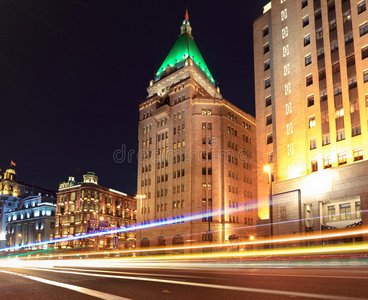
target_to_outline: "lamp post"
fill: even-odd
[[[265,167],[264,165],[264,171],[269,174],[268,175],[269,179],[268,178],[269,188],[269,211],[270,229],[270,237],[273,237],[273,214],[272,197],[272,182],[271,167],[270,165],[266,165]]]

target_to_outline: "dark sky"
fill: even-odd
[[[187,6],[195,40],[214,78],[218,81],[223,97],[254,116],[254,94],[252,28],[253,21],[262,14],[262,8],[269,0],[215,1],[156,1],[78,0],[1,0],[0,8],[0,168],[4,170],[9,167],[11,158],[17,165],[18,180],[54,190],[71,175],[81,180],[81,174],[76,173],[78,168],[85,172],[91,169],[98,175],[100,184],[134,195],[136,191],[136,160],[115,163],[113,159],[113,152],[125,145],[126,149],[137,152],[138,104],[147,97],[146,88],[176,40]]]

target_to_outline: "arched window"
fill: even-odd
[[[184,240],[182,236],[179,234],[177,235],[173,238],[173,245],[177,245],[184,244]]]
[[[148,239],[146,238],[144,238],[141,240],[140,247],[149,247],[150,245],[150,243]]]

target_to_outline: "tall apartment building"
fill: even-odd
[[[69,180],[60,184],[57,198],[55,238],[63,238],[76,236],[80,236],[81,239],[70,241],[61,242],[57,245],[62,248],[71,247],[113,248],[113,247],[126,248],[135,248],[135,237],[134,228],[137,212],[136,199],[124,193],[102,186],[98,184],[98,178],[94,172],[87,172],[83,177],[83,182],[76,183],[74,177],[69,177]],[[132,231],[116,234],[118,235],[106,235],[90,238],[83,238],[84,234],[96,232],[113,228],[127,228],[131,227]]]
[[[146,197],[138,201],[138,224],[153,224],[157,226],[137,232],[137,242],[141,247],[150,246],[184,244],[213,241],[221,242],[230,241],[237,237],[241,238],[253,233],[245,228],[256,223],[257,213],[254,203],[256,196],[256,181],[255,172],[256,150],[255,135],[256,129],[254,117],[244,112],[223,98],[205,62],[194,41],[187,15],[181,26],[181,33],[173,47],[147,89],[148,97],[140,105],[139,138],[138,193]],[[202,216],[200,219],[188,221],[185,217]],[[165,221],[174,221],[174,224],[164,225]]]
[[[360,211],[368,208],[368,110],[368,14],[365,0],[272,0],[264,9],[263,15],[254,22],[254,50],[257,132],[257,145],[259,169],[258,176],[258,197],[264,205],[260,217],[268,218],[268,176],[260,169],[265,165],[270,165],[274,181],[272,185],[272,199],[273,207],[271,221],[277,222],[301,220],[297,222],[275,225],[274,234],[290,233],[337,228],[353,227],[368,222],[367,217]]]

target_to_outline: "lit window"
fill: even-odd
[[[320,29],[316,30],[316,39],[318,40],[323,38],[323,29],[322,28],[318,28]]]
[[[358,149],[354,149],[353,152],[354,161],[358,161],[363,159],[363,152],[362,148],[356,148]]]
[[[286,39],[284,38],[288,37],[288,26],[286,26],[286,27],[282,29],[282,39]]]
[[[290,102],[286,104],[285,107],[286,111],[286,115],[288,115],[292,113],[292,102]]]
[[[311,56],[311,54],[308,54],[305,58],[305,66],[306,66],[310,65],[312,61]]]
[[[283,21],[287,19],[287,9],[285,9],[281,11],[281,21]]]
[[[287,83],[285,86],[285,95],[287,95],[291,93],[291,83]]]
[[[330,168],[332,167],[331,158],[329,157],[325,158],[323,160],[324,165],[324,169]]]
[[[315,105],[314,104],[314,95],[310,95],[311,96],[308,96],[307,101],[308,105],[307,103],[308,107]]]
[[[206,108],[202,108],[202,115],[206,115],[207,113],[207,112]]]
[[[331,144],[330,143],[330,134],[325,134],[324,136],[323,134],[322,140],[322,144],[323,146]]]
[[[368,70],[366,70],[365,72],[364,70],[363,77],[364,83],[368,82]]]
[[[287,45],[283,47],[283,57],[284,57],[288,56],[290,52],[289,47],[289,45]]]
[[[360,202],[355,202],[355,208],[356,218],[361,218],[361,202],[359,201]]]
[[[309,25],[309,16],[308,15],[303,18],[303,23],[302,21],[303,27],[304,27],[308,25]]]
[[[331,221],[335,221],[336,219],[336,215],[335,206],[328,206],[328,220]]]
[[[309,128],[312,128],[316,126],[316,123],[315,116],[313,116],[309,118]]]
[[[361,134],[361,125],[359,124],[354,124],[356,125],[352,125],[352,135],[353,137]]]
[[[341,153],[339,154],[338,155],[338,165],[342,165],[347,163],[347,154],[345,153]]]
[[[287,135],[291,135],[293,132],[293,126],[292,122],[290,123],[289,123],[286,125]]]
[[[344,109],[342,108],[338,109],[335,111],[335,117],[336,119],[344,116]]]
[[[345,139],[345,130],[343,129],[341,129],[337,131],[337,141],[340,141]]]
[[[272,115],[268,115],[266,118],[266,126],[272,124]]]
[[[310,44],[310,34],[308,34],[308,35],[304,37],[304,46],[306,46]]]
[[[205,130],[206,128],[206,122],[202,122],[202,129]]]
[[[269,88],[271,85],[271,79],[269,78],[265,80],[265,89]]]
[[[284,66],[284,76],[286,76],[290,74],[290,64],[289,63],[285,65]]]
[[[317,161],[312,161],[311,164],[311,172],[315,172],[318,171],[318,165]]]
[[[362,26],[361,24],[359,28],[360,36],[363,36],[368,33],[368,22],[363,23]]]
[[[313,84],[313,75],[308,75],[306,78],[306,86],[309,86]]]
[[[357,6],[358,11],[358,15],[359,14],[363,12],[366,11],[366,1],[364,0],[360,2],[359,2]]]
[[[346,203],[344,204],[340,204],[340,220],[346,220],[351,219],[351,205],[350,203]]]
[[[317,143],[316,138],[311,138],[310,141],[310,150],[316,149],[317,147]]]
[[[287,145],[287,150],[288,156],[290,156],[294,154],[294,148],[293,143]]]
[[[353,101],[351,102],[350,103],[350,112],[353,113],[359,111],[359,102],[357,101]]]

